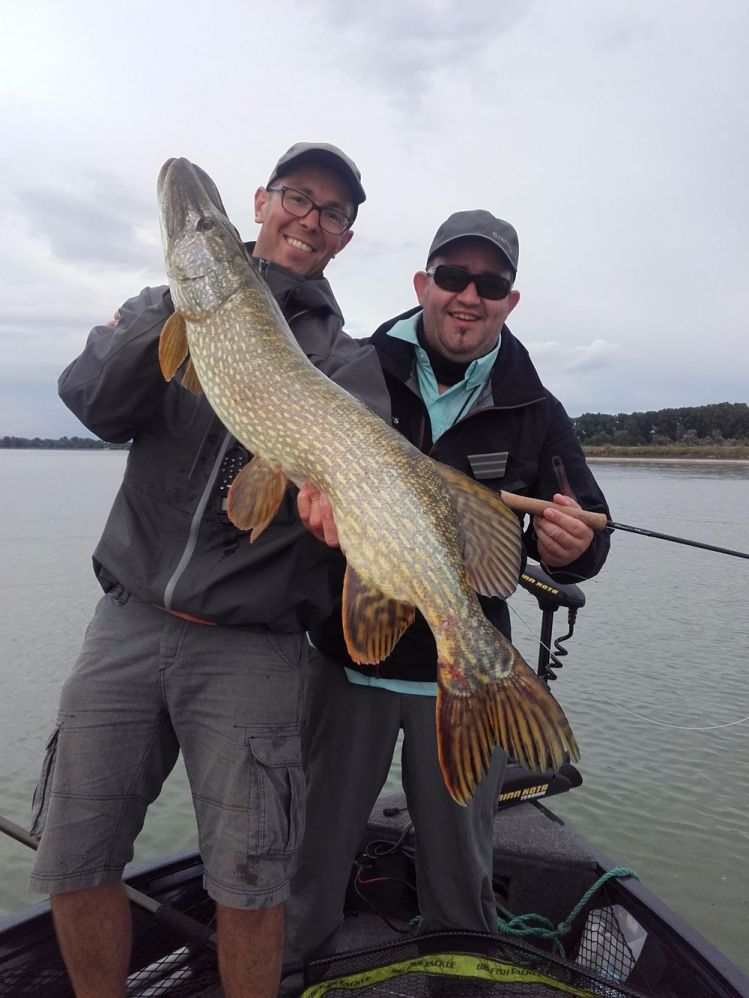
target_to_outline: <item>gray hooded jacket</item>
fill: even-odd
[[[160,372],[157,353],[160,331],[173,308],[169,289],[148,287],[121,307],[117,327],[97,326],[91,332],[82,354],[65,369],[59,380],[59,396],[89,430],[107,442],[132,442],[124,478],[93,558],[95,572],[104,591],[129,591],[138,599],[229,626],[249,626],[281,631],[304,630],[326,618],[335,604],[340,588],[341,555],[315,539],[297,520],[294,490],[289,490],[275,519],[254,544],[230,523],[225,512],[226,493],[237,471],[248,461],[248,453],[223,427],[204,396],[194,396],[176,381],[166,384]],[[375,350],[350,338],[342,330],[343,318],[325,278],[304,279],[283,268],[260,260],[260,268],[306,356],[328,376],[389,420],[389,398]]]

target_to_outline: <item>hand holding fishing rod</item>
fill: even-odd
[[[584,520],[574,514],[582,512],[580,505],[574,497],[563,494],[557,494],[547,508],[553,509],[553,515],[544,516],[545,510],[533,520],[538,559],[549,569],[562,568],[575,562],[587,552],[594,540],[594,529]]]
[[[575,505],[563,505],[553,502],[501,491],[500,496],[507,506],[516,511],[541,517],[546,509],[556,509],[586,524],[594,530],[620,530],[669,541],[741,558],[749,559],[749,553],[742,552],[713,545],[698,541],[649,530],[612,521],[603,513],[581,509]]]

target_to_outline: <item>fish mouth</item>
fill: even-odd
[[[185,158],[170,158],[162,165],[157,182],[157,194],[161,209],[162,222],[168,237],[174,237],[182,228],[191,212],[201,215],[208,216],[218,211],[222,216],[226,216],[226,211],[215,183],[205,171]]]
[[[157,182],[157,194],[159,201],[161,200],[163,193],[165,181],[170,169],[171,165],[176,162],[176,158],[170,157],[163,165],[160,170]]]

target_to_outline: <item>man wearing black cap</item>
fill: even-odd
[[[228,486],[249,456],[220,423],[206,400],[161,377],[157,352],[160,330],[173,308],[168,288],[148,288],[122,305],[113,322],[93,328],[82,354],[60,375],[60,397],[92,432],[110,442],[132,441],[125,477],[94,555],[95,572],[104,591],[72,673],[64,685],[58,718],[34,801],[32,832],[41,837],[31,887],[49,894],[62,952],[78,998],[124,996],[130,949],[130,914],[120,878],[147,810],[182,751],[194,800],[206,888],[217,904],[219,965],[226,996],[275,996],[280,971],[289,862],[302,835],[304,802],[299,725],[299,678],[308,658],[307,630],[329,616],[337,598],[330,567],[341,556],[320,544],[299,522],[292,496],[254,545],[228,521],[225,509]],[[359,204],[366,199],[357,167],[342,151],[328,144],[299,143],[280,158],[267,184],[255,193],[255,218],[261,225],[256,244],[247,245],[253,261],[270,286],[300,346],[317,367],[388,418],[389,401],[376,353],[342,333],[342,316],[323,272],[330,259],[348,244]]]
[[[266,186],[258,189],[255,196],[255,220],[263,224],[253,251],[254,256],[270,260],[298,274],[311,276],[321,272],[329,260],[347,245],[353,234],[350,227],[356,216],[358,206],[366,198],[355,163],[333,145],[297,143],[279,160]],[[321,200],[323,208],[314,203]]]
[[[413,277],[419,307],[383,324],[372,336],[390,390],[393,425],[423,451],[492,487],[554,501],[554,509],[534,518],[525,531],[525,550],[562,583],[596,575],[606,558],[610,539],[564,513],[572,505],[609,513],[604,498],[588,468],[571,423],[560,403],[543,386],[526,350],[504,324],[521,297],[513,287],[518,265],[518,241],[514,227],[484,210],[456,212],[440,226],[430,248],[426,268]],[[496,907],[492,884],[492,834],[496,804],[507,760],[499,749],[468,807],[458,806],[446,791],[438,763],[435,723],[437,656],[432,634],[420,614],[377,670],[356,665],[347,654],[338,611],[327,622],[312,629],[313,652],[306,688],[304,747],[308,786],[307,830],[292,880],[286,961],[289,967],[333,951],[349,876],[367,819],[388,774],[397,737],[403,731],[402,779],[415,832],[420,931],[456,929],[496,932]],[[305,487],[298,498],[303,521],[330,544],[336,544],[335,525],[324,497]],[[504,600],[480,598],[486,615],[509,639],[509,614]],[[557,477],[559,468],[566,470],[566,484]]]

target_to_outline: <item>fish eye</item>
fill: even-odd
[[[203,216],[198,221],[196,227],[198,231],[203,232],[210,231],[214,227],[215,223],[213,219],[209,217]]]

